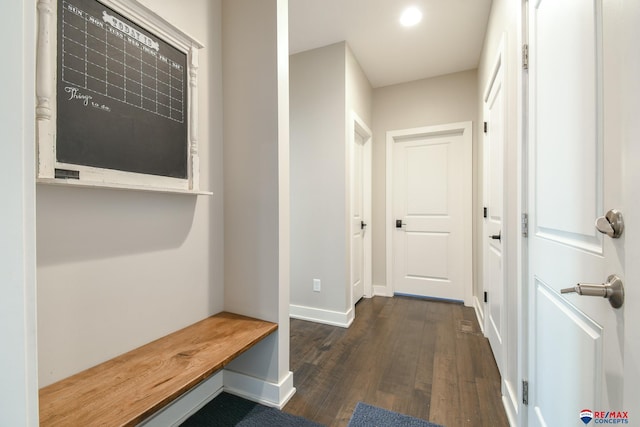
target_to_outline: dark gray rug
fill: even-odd
[[[285,413],[274,408],[267,407],[241,398],[227,393],[222,393],[181,424],[182,427],[272,427],[324,427],[319,424],[309,421],[304,418]]]
[[[356,406],[355,410],[347,427],[443,427],[424,420],[419,419],[363,403],[359,402]]]

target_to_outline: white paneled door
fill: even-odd
[[[354,113],[352,123],[353,129],[350,155],[351,159],[350,182],[351,203],[350,226],[351,251],[350,256],[351,268],[350,277],[352,304],[356,303],[364,296],[371,296],[371,258],[372,244],[370,228],[371,210],[371,132],[364,122]]]
[[[392,237],[392,277],[394,293],[470,302],[471,278],[471,123],[456,124],[388,132],[388,146],[392,160],[392,204],[389,230]]]
[[[352,220],[351,233],[352,237],[351,254],[352,271],[351,275],[353,298],[354,303],[361,299],[364,295],[364,236],[368,225],[365,221],[364,211],[363,168],[364,138],[356,132],[354,136],[352,163]]]
[[[504,176],[505,172],[504,155],[505,150],[504,143],[505,130],[504,113],[505,98],[504,85],[503,54],[500,48],[500,53],[495,63],[494,68],[485,91],[484,102],[484,115],[485,123],[483,144],[484,148],[484,160],[483,164],[484,178],[483,204],[484,208],[483,239],[483,277],[485,305],[485,333],[490,342],[493,353],[499,370],[503,374],[505,316],[506,315],[504,281],[504,252],[506,239],[504,233],[505,228],[503,223]]]
[[[620,58],[616,57],[617,48],[610,37],[616,26],[609,13],[616,1],[535,0],[529,2],[530,57],[529,150],[530,261],[529,270],[529,398],[528,425],[533,426],[584,426],[591,416],[595,425],[616,411],[628,411],[634,408],[623,408],[624,311],[628,307],[614,308],[604,297],[562,293],[563,289],[600,292],[602,288],[589,288],[578,284],[603,284],[614,273],[624,280],[625,235],[618,239],[599,233],[593,223],[609,210],[622,208],[622,155],[619,135],[620,119],[617,115],[617,93]],[[608,220],[600,219],[600,228],[607,226]]]

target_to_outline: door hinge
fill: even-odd
[[[483,125],[484,134],[485,133],[489,132],[488,131],[488,122],[485,121]]]
[[[523,380],[522,383],[522,402],[524,405],[528,405],[528,401],[529,387],[528,382],[527,380]]]
[[[528,214],[526,213],[522,213],[521,226],[522,232],[522,236],[524,237],[528,237],[528,229],[529,231],[528,224]]]
[[[523,44],[522,49],[522,66],[524,70],[528,70],[529,66],[529,48],[528,44]]]
[[[488,216],[488,209],[487,207],[483,207],[483,218],[487,218]]]
[[[486,290],[484,293],[484,302],[487,303],[488,301],[488,293]]]

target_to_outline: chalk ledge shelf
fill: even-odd
[[[174,188],[129,184],[105,183],[95,181],[84,181],[71,179],[49,178],[37,178],[36,183],[41,184],[71,187],[91,188],[121,190],[132,190],[159,193],[163,193],[187,195],[196,195],[211,196],[214,194],[208,191]]]

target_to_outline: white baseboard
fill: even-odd
[[[294,394],[296,390],[293,385],[293,373],[290,371],[280,383],[273,383],[229,370],[224,370],[224,391],[261,404],[279,409],[282,409]]]
[[[373,285],[373,292],[374,296],[394,297],[393,296],[393,291],[386,286],[384,285]]]
[[[475,310],[476,315],[480,328],[484,335],[484,303],[479,300],[477,296],[473,297],[474,302],[473,306]]]
[[[340,312],[303,306],[290,304],[290,317],[298,319],[347,328],[350,326],[354,319],[355,313],[352,306],[347,312]]]
[[[512,389],[509,384],[503,378],[502,383],[502,402],[506,412],[508,421],[510,426],[518,426],[518,417],[519,403],[518,394],[516,390]]]
[[[283,381],[278,384],[272,383],[232,371],[224,370],[218,372],[169,404],[139,424],[139,427],[176,427],[183,423],[188,418],[224,391],[261,404],[279,409],[282,409],[294,394],[296,390],[293,385],[293,373],[289,372]]]
[[[139,424],[139,426],[150,427],[157,427],[178,426],[195,413],[210,401],[219,395],[223,390],[223,370],[215,374],[172,402],[156,413]]]

